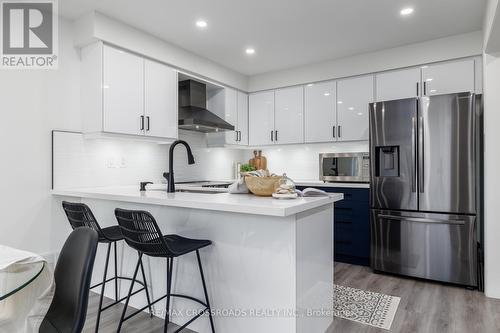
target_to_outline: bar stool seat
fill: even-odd
[[[119,226],[115,225],[117,226],[113,226],[102,228],[101,230],[104,237],[99,237],[99,242],[103,243],[119,241],[123,240],[124,238],[120,230]]]
[[[207,240],[203,240],[186,238],[175,234],[170,234],[172,235],[167,235],[163,236],[163,237],[169,248],[171,252],[169,256],[175,257],[189,253],[207,246],[211,245],[213,241]],[[166,257],[163,253],[162,257]]]

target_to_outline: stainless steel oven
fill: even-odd
[[[370,180],[370,171],[369,152],[355,152],[353,153],[324,153],[319,155],[319,170],[320,180],[327,182],[364,182],[368,183]]]

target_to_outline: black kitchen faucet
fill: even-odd
[[[188,160],[188,164],[192,165],[193,164],[195,163],[193,154],[189,145],[186,141],[182,140],[175,140],[171,145],[169,151],[169,169],[168,173],[164,173],[163,175],[167,180],[168,184],[167,185],[167,192],[170,193],[175,192],[175,185],[173,167],[173,156],[174,148],[179,144],[181,144],[185,146],[187,151]]]

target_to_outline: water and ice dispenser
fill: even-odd
[[[375,177],[400,177],[400,146],[380,146],[375,148]]]

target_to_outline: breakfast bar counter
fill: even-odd
[[[62,200],[86,203],[93,211],[101,226],[117,225],[113,209],[118,208],[146,210],[154,216],[164,234],[178,234],[185,237],[212,240],[213,245],[201,250],[202,261],[217,332],[274,332],[278,333],[309,332],[325,332],[333,320],[333,225],[334,203],[343,199],[342,194],[284,200],[255,196],[248,194],[168,192],[157,190],[141,192],[136,187],[104,187],[98,188],[52,190],[59,204]],[[176,262],[173,279],[173,292],[204,298],[195,254],[184,256]],[[166,289],[166,260],[144,256],[146,275],[153,299],[163,296]],[[197,312],[196,303],[173,298],[171,320],[177,324],[183,324]],[[119,275],[132,276],[137,254],[123,242],[119,246]],[[193,322],[189,328],[198,332],[210,332],[209,319],[205,318]],[[130,305],[139,308],[145,305],[145,297],[140,293],[131,299]],[[155,305],[155,315],[165,317],[165,303],[161,302]],[[102,277],[101,264],[95,264],[94,274],[96,281]],[[109,297],[114,297],[114,290],[111,283],[105,294]],[[127,291],[128,283],[118,286],[123,296]],[[99,260],[103,260],[104,251],[98,251]]]

